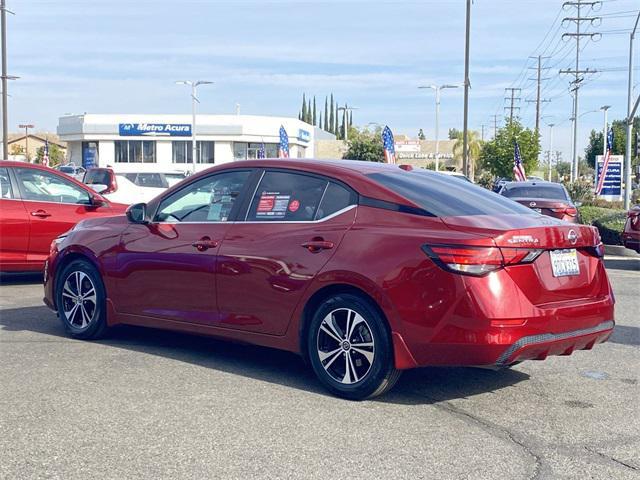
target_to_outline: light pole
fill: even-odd
[[[8,158],[8,101],[7,103],[8,91],[7,80],[14,80],[20,77],[12,76],[7,74],[7,54],[6,25],[6,12],[13,13],[6,9],[6,5],[5,0],[0,0],[0,26],[1,32],[0,37],[2,62],[1,69],[2,91],[2,116],[3,122],[2,129],[3,135],[2,142],[3,146],[2,155],[3,160]]]
[[[635,34],[640,20],[640,12],[639,12],[633,29],[630,35],[629,50],[628,90],[628,103],[626,125],[626,143],[624,169],[624,180],[625,184],[624,199],[624,209],[629,211],[631,196],[631,151],[632,143],[631,139],[633,126],[633,117],[640,101],[640,95],[636,101],[635,106],[633,106],[633,75],[634,61],[633,50]]]
[[[357,107],[348,107],[345,103],[345,107],[338,107],[337,110],[339,111],[343,111],[344,135],[344,141],[347,142],[348,140],[349,116],[349,112],[350,113],[354,110],[359,108]]]
[[[468,111],[469,89],[470,85],[469,74],[470,34],[471,0],[467,0],[466,5],[465,54],[464,94],[463,123],[463,173],[469,178],[473,179],[473,175],[471,175],[471,171],[468,152]]]
[[[609,105],[605,105],[599,108],[602,110],[604,114],[604,119],[603,140],[603,156],[606,156],[607,148],[607,139],[608,129],[607,110],[612,107]]]
[[[29,158],[28,143],[28,131],[30,128],[33,129],[35,125],[31,124],[21,124],[17,126],[20,128],[24,128],[25,130],[25,157],[28,162],[30,162]]]
[[[214,82],[203,80],[192,81],[187,80],[177,81],[174,83],[191,86],[192,94],[191,92],[192,102],[192,169],[194,174],[196,171],[196,158],[197,154],[196,137],[196,103],[200,103],[197,97],[197,88],[199,85],[212,84]]]
[[[435,90],[435,140],[436,144],[435,149],[436,149],[435,156],[435,171],[439,171],[439,116],[441,93],[441,89],[454,88],[458,88],[458,85],[446,84],[439,86],[432,84],[427,86],[419,86],[418,89],[425,89],[429,88]]]

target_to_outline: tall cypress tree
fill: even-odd
[[[324,123],[323,128],[325,131],[329,131],[328,120],[328,99],[326,95],[325,98],[324,117]]]
[[[333,93],[331,93],[330,108],[330,114],[329,127],[328,132],[331,133],[335,133],[335,129],[334,110],[334,102]]]
[[[313,100],[312,119],[312,124],[315,126],[317,122],[316,105],[316,98],[314,94]]]
[[[312,112],[311,103],[311,99],[308,99],[307,113],[307,117],[306,122],[311,124],[312,122]]]
[[[305,95],[303,92],[302,104],[301,115],[301,119],[302,121],[306,121],[307,116],[307,112],[306,99]]]
[[[335,134],[337,138],[340,138],[340,131],[341,131],[340,127],[339,112],[338,108],[339,108],[337,103],[336,101],[336,106],[335,119],[336,117],[335,126]]]
[[[317,126],[318,128],[322,129],[323,124],[322,119],[322,112],[320,112]]]

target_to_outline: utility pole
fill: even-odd
[[[512,123],[515,109],[516,110],[520,111],[520,107],[515,105],[516,102],[520,102],[521,98],[520,97],[521,88],[505,88],[505,93],[510,91],[510,95],[505,96],[505,100],[510,101],[510,107],[504,107],[505,110],[509,110],[509,123]],[[517,91],[517,96],[515,95]]]
[[[556,125],[553,123],[548,124],[548,125],[550,129],[549,152],[549,156],[548,175],[548,181],[551,181],[552,171],[552,166],[553,144],[553,127]]]
[[[577,17],[566,17],[562,20],[562,24],[574,22],[576,26],[576,33],[566,33],[562,35],[562,39],[569,38],[573,38],[576,42],[576,54],[575,69],[560,70],[560,73],[573,74],[575,77],[573,82],[574,88],[573,123],[572,162],[572,172],[571,181],[576,181],[578,170],[577,139],[578,133],[579,93],[580,83],[583,79],[582,74],[594,73],[597,71],[588,69],[584,70],[580,70],[579,62],[580,48],[580,38],[585,37],[592,38],[601,36],[601,33],[581,33],[580,28],[583,22],[588,22],[592,25],[601,20],[601,17],[582,17],[582,7],[587,7],[592,10],[595,5],[601,4],[601,1],[571,0],[563,3],[563,8],[575,8],[577,11]]]
[[[497,131],[498,127],[497,126],[498,122],[498,118],[501,116],[497,114],[493,114],[495,115],[492,115],[494,126],[494,139],[495,139],[497,135]]]
[[[543,69],[542,64],[542,59],[550,58],[539,55],[536,57],[528,57],[531,58],[537,58],[537,67],[533,67],[537,70],[536,83],[537,83],[536,100],[526,100],[526,102],[531,103],[536,102],[536,114],[535,131],[539,133],[540,119],[540,111],[541,103],[547,103],[551,101],[547,99],[541,99],[541,82],[544,80],[548,80],[548,78],[542,78],[541,73]]]
[[[466,25],[465,48],[465,63],[464,86],[464,104],[463,127],[463,173],[473,181],[473,176],[470,170],[470,165],[468,151],[468,100],[470,83],[469,76],[470,23],[471,11],[471,0],[466,0]]]
[[[30,162],[29,156],[28,143],[28,130],[34,128],[34,124],[21,124],[17,126],[20,128],[24,128],[25,130],[25,157],[28,162]]]
[[[625,210],[629,210],[631,197],[631,166],[632,152],[631,154],[632,140],[633,120],[640,101],[640,95],[633,106],[633,75],[634,63],[633,50],[635,34],[640,20],[640,12],[636,19],[634,27],[630,35],[628,83],[628,103],[626,125],[626,147],[625,152],[624,175],[625,188],[624,193],[624,206]]]

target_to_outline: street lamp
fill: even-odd
[[[20,128],[24,128],[25,130],[25,157],[28,162],[31,160],[29,160],[28,141],[28,130],[33,128],[36,127],[32,124],[19,124],[18,127]]]
[[[194,174],[196,171],[196,157],[197,153],[196,140],[196,103],[200,103],[197,97],[197,90],[196,90],[199,85],[212,84],[214,82],[203,80],[192,81],[188,80],[183,80],[181,81],[177,81],[174,83],[178,84],[191,86],[192,94],[191,92],[192,102],[192,169]]]
[[[439,169],[439,121],[440,99],[442,89],[454,88],[458,88],[460,86],[451,84],[446,84],[439,86],[432,84],[427,86],[419,86],[418,89],[425,89],[429,88],[435,90],[435,140],[436,144],[435,161],[435,170],[438,171]]]
[[[549,150],[549,155],[548,176],[548,181],[551,181],[552,169],[553,144],[553,127],[556,125],[553,123],[549,123],[548,125],[550,129]]]
[[[345,107],[338,107],[337,110],[339,111],[343,111],[344,113],[343,119],[344,127],[344,141],[347,142],[348,140],[348,113],[350,113],[354,110],[359,108],[357,107],[348,107],[345,103]]]
[[[605,105],[599,108],[602,110],[604,114],[604,119],[603,140],[603,156],[606,156],[607,148],[607,137],[608,129],[607,110],[612,107],[609,105]]]

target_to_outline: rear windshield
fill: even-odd
[[[58,170],[64,173],[73,173],[75,172],[75,168],[74,167],[66,166],[61,166]]]
[[[103,185],[108,186],[111,184],[110,175],[109,171],[105,170],[98,170],[89,170],[86,174],[84,179],[84,183],[90,185]]]
[[[504,197],[469,182],[463,181],[433,172],[416,170],[409,172],[389,172],[368,174],[368,176],[384,186],[401,195],[438,217],[454,216],[513,214],[520,214],[533,215],[532,210]]]
[[[550,185],[538,185],[506,186],[501,193],[505,196],[511,198],[525,198],[548,199],[553,199],[568,200],[568,198],[564,188],[560,185],[548,184]]]

